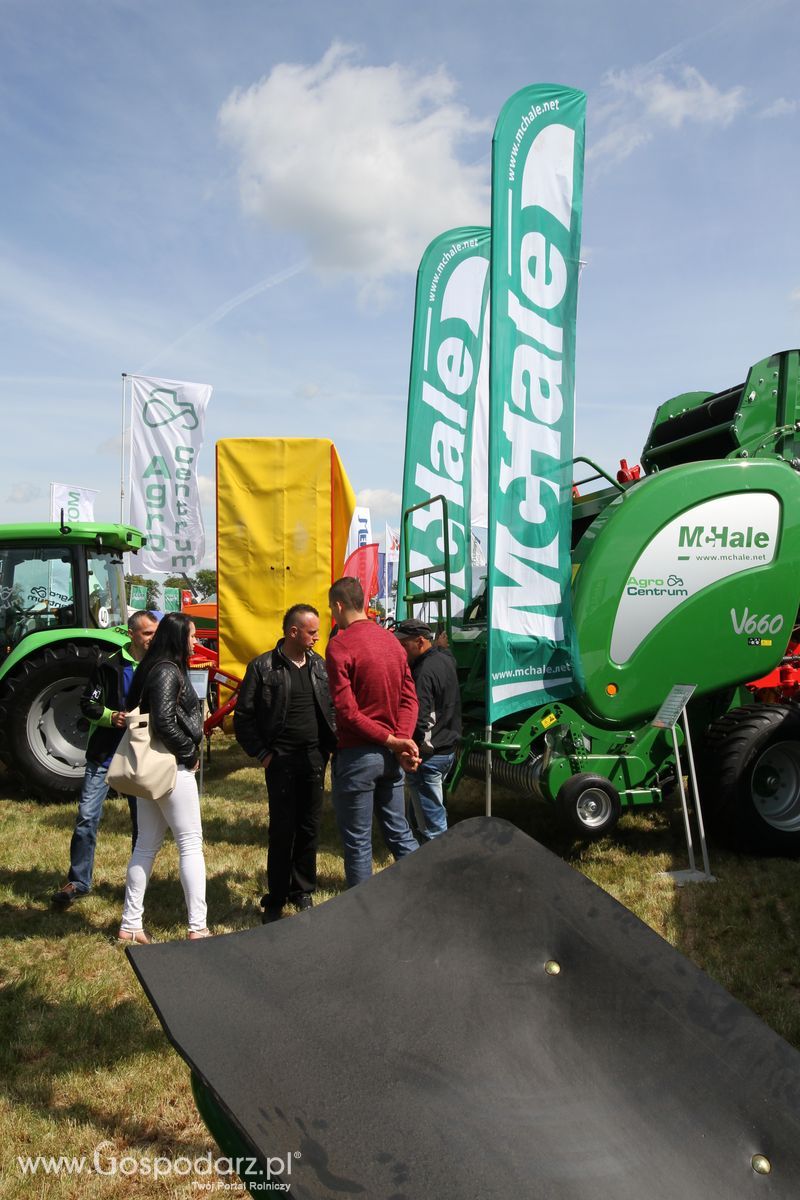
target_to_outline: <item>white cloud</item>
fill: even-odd
[[[12,486],[10,491],[6,497],[7,503],[22,504],[27,504],[33,501],[41,499],[44,495],[43,489],[39,486],[30,482],[22,482]]]
[[[201,504],[214,506],[216,503],[216,480],[210,477],[200,474],[197,477],[199,497]]]
[[[373,524],[373,537],[381,538],[384,530],[378,527],[387,521],[393,525],[397,525],[400,519],[402,502],[400,493],[387,489],[371,489],[367,488],[359,491],[356,498],[358,506],[370,508],[371,520]]]
[[[118,458],[120,457],[122,448],[122,434],[119,433],[106,439],[97,445],[95,449],[95,454],[99,456],[112,456]]]
[[[491,126],[470,116],[466,108],[455,101],[456,84],[443,69],[424,76],[400,65],[360,66],[355,49],[336,42],[315,65],[279,64],[260,82],[230,94],[219,113],[222,135],[238,153],[241,194],[244,209],[278,229],[299,235],[307,245],[314,265],[320,271],[353,272],[374,281],[396,272],[413,272],[425,247],[435,234],[453,226],[488,220],[488,173],[485,163],[464,165],[457,156],[458,145],[475,133],[488,134]]]
[[[308,382],[298,386],[295,391],[295,395],[299,398],[305,400],[312,400],[317,398],[320,394],[320,388],[318,384],[312,382]]]
[[[778,98],[771,104],[762,110],[759,114],[760,117],[768,119],[778,118],[792,115],[797,112],[800,107],[800,101],[796,100],[788,100],[784,98]]]
[[[711,84],[694,68],[687,66],[668,72],[649,66],[641,66],[626,70],[608,72],[604,78],[594,115],[601,136],[593,138],[587,152],[587,159],[604,165],[622,161],[660,132],[679,129],[687,123],[726,127],[738,115],[744,104],[744,89],[739,86],[723,91]]]
[[[791,292],[789,296],[790,301],[795,302],[800,302],[800,286]]]

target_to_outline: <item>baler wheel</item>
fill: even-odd
[[[771,705],[761,704],[732,710],[709,727],[703,747],[700,794],[710,830],[719,841],[743,852],[794,857],[800,855],[800,709],[792,705]]]
[[[599,838],[612,830],[619,820],[621,809],[619,794],[606,777],[590,773],[579,773],[566,780],[558,792],[557,805],[576,830],[584,836]]]

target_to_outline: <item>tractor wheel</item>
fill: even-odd
[[[607,778],[598,774],[580,773],[566,780],[558,792],[557,805],[570,822],[574,829],[586,837],[599,838],[612,830],[618,822],[621,812],[619,794]]]
[[[800,854],[800,709],[784,705],[758,705],[732,710],[709,727],[703,744],[700,796],[710,829],[718,840],[744,852],[794,857]]]
[[[29,793],[41,800],[60,802],[73,800],[80,790],[84,775],[88,723],[80,712],[79,700],[94,667],[94,646],[62,641],[23,660],[12,674],[4,679],[0,687],[0,757]]]

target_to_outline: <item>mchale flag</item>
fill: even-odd
[[[528,707],[574,694],[580,687],[577,645],[570,608],[571,567],[570,554],[573,431],[575,330],[581,230],[585,113],[585,94],[556,85],[537,85],[523,89],[508,100],[499,116],[493,141],[490,342],[489,522],[488,583],[489,625],[487,692],[487,722]]]
[[[371,543],[357,548],[348,558],[344,566],[343,577],[354,577],[360,581],[364,594],[366,606],[370,600],[378,596],[380,590],[379,575],[379,543]]]
[[[63,512],[65,522],[72,521],[94,522],[94,502],[99,491],[74,485],[53,482],[50,486],[51,490],[51,520],[56,521],[60,520]]]
[[[131,376],[130,454],[131,468],[129,487],[131,524],[146,533],[147,543],[138,560],[145,571],[176,573],[199,566],[205,552],[205,539],[197,480],[197,463],[203,440],[205,412],[212,393],[211,386],[177,381]]]
[[[490,233],[486,228],[466,227],[452,230],[433,240],[422,257],[417,278],[410,375],[402,511],[423,504],[404,525],[401,542],[399,580],[405,580],[406,563],[411,572],[428,569],[444,561],[445,537],[440,503],[425,504],[441,494],[447,502],[452,617],[458,621],[469,598],[471,584],[469,568],[471,461],[474,405],[484,341],[484,316],[488,300]],[[444,575],[432,573],[414,578],[409,585],[413,592],[444,588]],[[398,592],[397,619],[407,616],[407,605]]]

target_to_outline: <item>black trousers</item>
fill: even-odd
[[[296,903],[302,895],[311,895],[316,887],[316,859],[323,799],[323,786],[326,758],[317,748],[309,751],[303,750],[273,756],[265,773],[269,805],[267,872],[269,907],[280,908],[288,901]]]

